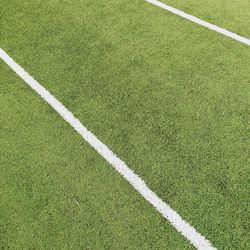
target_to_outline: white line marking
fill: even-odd
[[[181,218],[179,214],[172,209],[169,205],[164,202],[152,191],[150,189],[141,178],[137,175],[117,156],[103,143],[93,134],[60,102],[47,90],[31,76],[19,65],[3,50],[0,47],[0,58],[21,78],[51,106],[54,110],[58,112],[60,116],[72,126],[82,137],[85,140],[108,162],[142,195],[148,202],[152,204],[159,213],[170,222],[175,229],[179,232],[198,249],[215,249],[207,239],[198,232],[194,228]]]
[[[165,4],[159,1],[155,0],[145,0],[148,2],[154,5],[164,9],[168,11],[184,18],[188,20],[193,22],[210,29],[222,34],[233,39],[245,44],[250,45],[250,39],[243,37],[225,29],[219,27],[215,25],[210,23],[191,15],[184,12],[175,8]]]

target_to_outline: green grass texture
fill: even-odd
[[[149,187],[218,248],[245,249],[249,248],[250,228],[249,220],[250,208],[250,159],[249,155],[250,119],[250,52],[249,47],[222,35],[173,15],[144,1],[92,1],[88,0],[76,1],[61,0],[41,1],[11,1],[4,0],[1,6],[0,46],[53,94],[91,130],[139,175],[145,180]],[[67,143],[61,143],[57,147],[55,139],[47,143],[40,139],[40,143],[46,143],[52,154],[55,149],[66,157],[64,170],[69,174],[74,171],[75,161],[83,165],[87,157],[83,154],[89,147],[74,146],[74,150],[69,147],[74,141],[72,132]],[[159,236],[166,244],[158,247],[168,248],[172,246],[168,241],[172,236],[164,234]],[[123,196],[130,197],[131,190],[121,179]],[[112,189],[116,173],[106,175]],[[66,124],[56,129],[61,133],[68,129]],[[24,112],[30,112],[30,108],[39,111],[30,103]],[[102,184],[96,181],[96,190],[102,190]],[[149,227],[151,231],[158,230],[152,222]],[[92,161],[101,161],[95,153]],[[103,174],[93,167],[93,174]],[[67,159],[76,153],[72,162]],[[53,162],[56,166],[60,161],[56,158]],[[39,159],[46,160],[46,153]],[[37,118],[34,118],[34,126],[37,126]],[[23,125],[19,124],[16,134]],[[57,126],[50,121],[49,126]],[[50,129],[45,129],[50,137]],[[31,157],[26,153],[22,153],[26,157]],[[79,188],[84,189],[80,181]],[[115,197],[113,206],[117,206]],[[151,207],[142,202],[142,206]],[[100,240],[105,240],[106,234]],[[135,214],[141,213],[135,210]]]
[[[0,70],[1,74],[0,83],[0,123],[1,127],[0,134],[1,151],[0,158],[1,171],[0,178],[0,243],[1,249],[141,249],[164,249],[167,245],[168,249],[192,249],[188,242],[169,224],[110,166],[66,123],[35,93],[19,79],[7,66],[0,62]]]
[[[180,9],[190,14],[212,23],[216,25],[234,32],[240,35],[250,38],[250,1],[246,0],[240,0],[236,1],[230,0],[204,0],[200,1],[194,0],[160,0],[160,1],[169,5]]]

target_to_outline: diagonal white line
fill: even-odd
[[[170,222],[175,229],[179,232],[194,246],[198,249],[215,249],[207,239],[198,232],[193,227],[180,217],[180,215],[175,211],[152,191],[139,176],[134,173],[129,167],[92,133],[60,102],[47,90],[31,76],[19,65],[3,50],[0,47],[0,58],[21,78],[36,92],[66,121],[82,136],[82,138],[86,141],[108,162],[145,198],[148,202],[152,204],[159,213]]]
[[[236,34],[232,32],[222,28],[216,25],[210,23],[191,15],[186,13],[171,6],[165,4],[159,1],[155,0],[145,0],[148,2],[163,9],[182,17],[188,20],[198,24],[212,30],[222,34],[233,39],[245,44],[250,45],[250,39],[244,37]]]

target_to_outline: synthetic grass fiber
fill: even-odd
[[[250,249],[250,205],[249,139],[250,135],[250,52],[249,47],[155,7],[143,1],[92,1],[88,0],[76,1],[57,0],[43,1],[11,1],[3,0],[1,4],[0,27],[0,46],[64,104],[95,134],[144,179],[149,187],[219,249]],[[174,249],[189,247],[188,243],[179,235],[94,152],[80,140],[77,135],[6,67],[1,65],[1,146],[1,194],[5,197],[1,202],[1,241],[4,248],[11,246],[29,248],[52,246],[56,248],[66,247],[113,248],[143,248]],[[245,35],[249,27],[240,24],[241,30],[236,27],[231,31]],[[80,211],[74,199],[79,196],[84,202]],[[226,25],[212,22],[230,30],[230,24]],[[243,8],[244,1],[237,1],[239,8]],[[35,184],[35,193],[27,191]],[[195,16],[195,9],[187,12]]]

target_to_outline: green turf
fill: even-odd
[[[159,0],[162,2],[170,5],[174,7],[178,8],[204,20],[211,22],[221,27],[229,30],[246,37],[250,38],[250,0],[236,0],[238,1],[230,0],[201,0],[203,1],[195,0]]]
[[[250,180],[249,163],[250,77],[250,52],[249,47],[222,35],[172,15],[143,1],[89,1],[10,1],[5,0],[2,5],[0,45],[60,100],[92,131],[100,138],[146,181],[152,189],[213,243],[217,248],[226,248],[245,249],[249,248]]]
[[[1,169],[0,180],[0,249],[141,249],[168,249],[191,249],[188,243],[138,194],[93,150],[87,144],[82,141],[81,137],[30,89],[6,66],[0,61],[0,107],[0,123],[1,127],[0,136],[1,149],[0,160]]]

